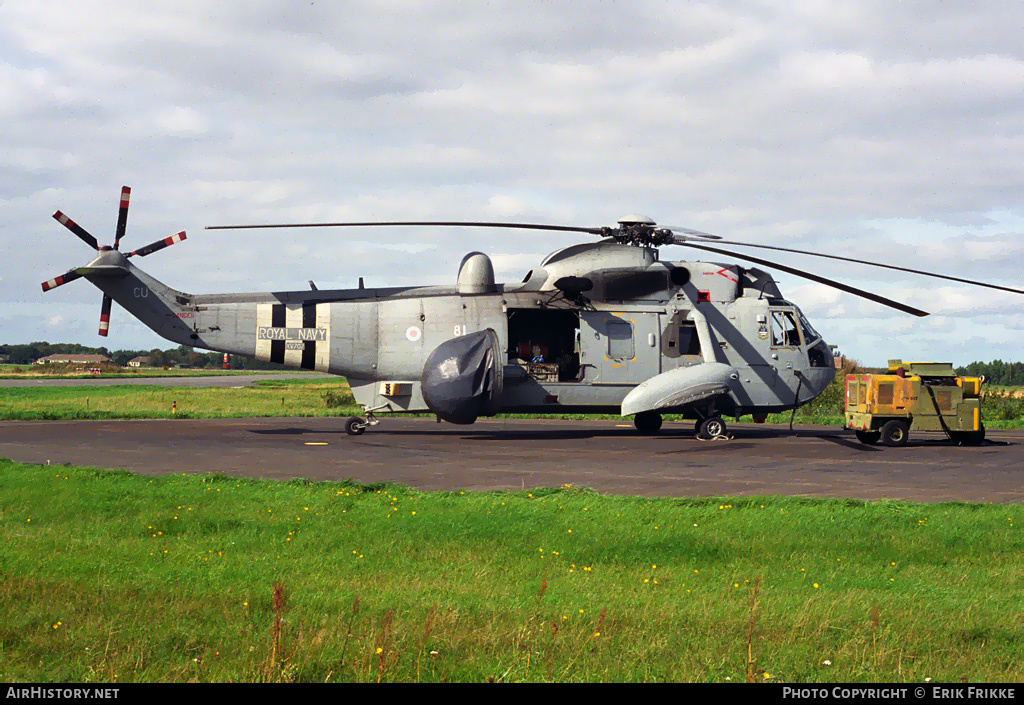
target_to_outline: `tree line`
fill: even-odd
[[[40,358],[56,354],[104,355],[111,359],[112,363],[124,367],[133,358],[143,356],[150,358],[149,367],[174,367],[183,365],[194,368],[221,368],[223,364],[223,353],[203,352],[189,346],[181,345],[176,348],[164,350],[157,349],[145,350],[116,350],[112,351],[105,347],[94,347],[71,343],[51,343],[43,341],[26,344],[0,344],[0,360],[9,364],[31,364]],[[231,369],[252,369],[256,370],[285,369],[283,365],[230,355],[229,362]]]
[[[109,357],[115,365],[126,366],[129,360],[141,356],[148,356],[152,367],[169,367],[185,365],[195,368],[221,368],[223,364],[223,353],[201,352],[192,347],[183,345],[165,350],[118,350],[112,351],[105,347],[94,347],[73,343],[49,343],[44,341],[25,344],[0,344],[0,360],[10,364],[30,364],[43,357],[53,354],[100,354]],[[999,359],[989,362],[973,362],[965,366],[955,368],[958,375],[969,376],[984,376],[987,383],[1002,386],[1024,386],[1024,362],[1005,362]],[[232,355],[229,362],[231,369],[252,369],[256,370],[285,369],[282,365]]]
[[[985,376],[986,383],[1001,386],[1024,386],[1024,362],[1006,362],[997,359],[991,362],[973,362],[963,367],[956,367],[957,375],[970,376]]]

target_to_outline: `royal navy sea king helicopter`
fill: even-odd
[[[697,434],[706,439],[726,434],[725,418],[751,414],[755,419],[802,406],[821,394],[836,374],[831,349],[795,304],[786,300],[770,273],[753,267],[691,260],[662,261],[659,247],[677,245],[751,262],[827,285],[916,316],[929,314],[905,304],[805,271],[717,247],[724,244],[799,253],[876,266],[1019,293],[1024,290],[823,253],[730,241],[692,229],[660,227],[644,215],[626,216],[613,227],[583,227],[520,223],[421,221],[234,226],[214,226],[207,229],[308,227],[451,226],[578,232],[602,238],[565,247],[549,255],[518,284],[497,284],[489,256],[475,251],[463,257],[453,286],[363,288],[319,290],[311,280],[309,290],[259,293],[193,294],[175,290],[151,277],[131,261],[186,239],[184,231],[128,253],[119,250],[126,228],[130,189],[123,187],[113,246],[106,246],[59,211],[53,216],[98,253],[92,261],[41,284],[44,292],[83,277],[103,291],[99,334],[107,336],[112,300],[162,337],[175,343],[344,376],[364,414],[346,422],[347,433],[358,435],[388,412],[424,412],[458,425],[498,413],[615,413],[632,417],[639,432],[656,433],[666,412],[695,419]]]

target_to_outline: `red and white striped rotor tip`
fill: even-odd
[[[110,315],[112,303],[112,297],[105,295],[102,302],[99,329],[99,335],[104,337],[108,336],[109,329]]]
[[[88,245],[94,249],[99,250],[97,239],[59,210],[53,214],[53,218],[57,220]]]
[[[145,256],[187,239],[185,231],[182,231],[173,235],[145,246],[129,253],[125,256],[130,257],[137,255]]]
[[[75,280],[83,276],[72,270],[64,274],[49,280],[42,282],[42,290],[45,292],[58,287]]]

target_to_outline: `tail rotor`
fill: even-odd
[[[120,243],[125,234],[126,228],[131,189],[124,185],[121,192],[118,217],[113,246],[100,246],[95,237],[60,211],[55,212],[53,217],[89,246],[101,254],[119,250]],[[135,256],[146,256],[186,239],[186,235],[184,231],[152,243],[121,256],[128,258]],[[61,275],[41,283],[43,293],[80,278],[87,273],[88,266],[72,269]],[[108,336],[112,300],[110,296],[105,294],[102,300],[99,330],[99,336]]]

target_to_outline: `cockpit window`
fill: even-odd
[[[807,343],[809,345],[821,337],[819,333],[813,328],[807,319],[798,308],[796,309],[801,329],[803,333],[804,339]]]
[[[795,315],[792,310],[770,310],[772,334],[772,347],[795,347],[800,345],[800,339]]]

